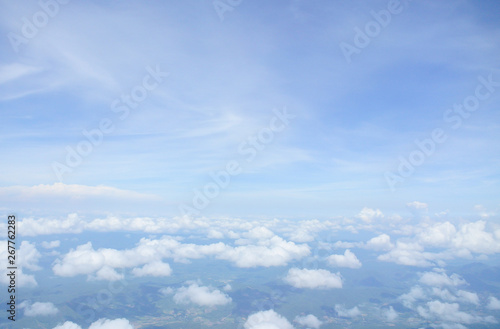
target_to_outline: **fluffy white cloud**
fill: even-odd
[[[427,298],[427,296],[423,289],[419,286],[415,286],[410,289],[410,292],[407,293],[400,296],[399,299],[402,301],[403,305],[409,308],[413,308],[413,304],[416,302]]]
[[[439,287],[444,286],[456,286],[468,284],[463,278],[456,274],[453,274],[450,276],[438,269],[434,272],[426,272],[421,275],[419,282],[426,285]]]
[[[317,318],[317,317],[312,314],[309,314],[305,316],[298,316],[297,315],[293,322],[296,322],[301,325],[305,327],[316,329],[320,329],[318,328],[324,323]]]
[[[48,302],[36,302],[32,304],[27,303],[23,303],[19,304],[20,308],[24,308],[24,315],[27,316],[31,317],[36,316],[43,316],[54,315],[58,313],[59,311],[56,306],[52,303]]]
[[[189,243],[185,244],[169,236],[165,236],[160,239],[154,240],[143,238],[133,249],[120,250],[105,248],[95,250],[90,242],[71,250],[56,261],[53,267],[54,274],[62,276],[72,276],[83,274],[99,279],[116,280],[124,276],[115,272],[117,268],[135,268],[132,272],[138,274],[153,273],[156,268],[156,273],[165,275],[168,271],[166,265],[155,266],[165,258],[171,258],[175,261],[185,262],[191,259],[198,259],[209,256],[233,262],[237,267],[278,266],[286,265],[289,261],[303,258],[311,253],[308,245],[300,245],[287,241],[277,236],[256,241],[252,244],[234,247],[220,242],[207,245],[200,245]],[[142,268],[137,267],[145,264],[149,264]]]
[[[496,298],[491,296],[488,300],[487,308],[491,310],[500,310],[500,300]]]
[[[324,289],[338,288],[342,288],[342,278],[340,273],[332,273],[326,270],[322,269],[313,270],[307,269],[291,268],[288,272],[287,276],[284,279],[284,281],[293,286],[297,288]]]
[[[362,263],[359,260],[354,253],[347,249],[345,251],[343,255],[330,255],[327,259],[328,263],[332,266],[337,267],[344,267],[356,269],[362,267]]]
[[[178,289],[172,299],[178,304],[184,304],[193,303],[202,306],[211,306],[224,305],[229,303],[233,300],[229,296],[214,288],[206,286],[199,286],[198,283],[193,282],[188,287],[184,286]]]
[[[476,305],[479,305],[479,298],[477,294],[475,293],[470,292],[462,290],[460,290],[456,293],[460,301],[466,302],[469,303]]]
[[[375,210],[370,208],[364,207],[357,216],[359,218],[364,222],[367,223],[371,223],[375,219],[380,219],[384,217],[383,213],[378,209]]]
[[[458,303],[447,303],[435,300],[426,303],[426,307],[422,306],[417,306],[417,311],[419,315],[426,319],[433,320],[438,320],[453,323],[463,323],[468,324],[485,322],[488,323],[496,323],[496,320],[492,317],[482,317],[464,312],[460,311],[460,307]]]
[[[136,276],[140,277],[145,276],[155,276],[153,277],[167,276],[171,275],[172,271],[170,266],[168,263],[164,263],[160,261],[159,261],[147,264],[140,268],[133,268],[132,273]]]
[[[134,329],[133,325],[128,320],[124,318],[120,318],[120,319],[111,320],[107,319],[100,319],[96,321],[89,326],[89,329]]]
[[[426,228],[417,234],[417,238],[422,244],[435,247],[447,247],[452,243],[453,239],[456,234],[456,229],[454,225],[449,222],[444,222],[442,223],[436,223],[436,224]]]
[[[102,268],[98,270],[95,274],[95,276],[90,276],[89,278],[93,280],[99,280],[116,281],[121,280],[124,278],[124,274],[118,273],[115,269],[108,266],[103,266]]]
[[[361,311],[359,310],[357,306],[354,307],[350,309],[345,308],[343,305],[337,304],[335,306],[335,311],[337,312],[338,316],[343,317],[353,318],[361,315]]]
[[[366,244],[366,248],[371,249],[376,251],[383,250],[389,250],[393,248],[395,246],[391,243],[391,239],[389,235],[385,234],[382,234],[369,240]]]
[[[82,329],[81,326],[77,325],[77,324],[70,321],[67,321],[53,328],[54,329]]]
[[[398,314],[391,305],[389,308],[390,309],[384,309],[382,312],[383,315],[388,322],[393,322],[398,318]]]
[[[26,273],[26,269],[35,271],[40,269],[38,262],[41,257],[40,252],[36,249],[35,245],[27,241],[22,241],[17,250],[17,253],[15,261],[17,266],[16,275],[16,285],[20,287],[34,287],[38,285],[34,275]],[[7,240],[0,240],[0,265],[4,270],[0,276],[0,283],[7,285],[10,283],[10,278],[6,275],[10,272],[7,269],[10,254],[8,253]]]
[[[250,315],[244,325],[244,329],[294,329],[293,325],[285,318],[273,310],[268,310],[266,311],[261,311]]]
[[[427,252],[425,252],[423,247],[417,243],[408,243],[397,240],[396,247],[387,253],[381,255],[377,258],[382,261],[393,262],[398,264],[412,266],[427,267],[433,265],[432,261],[439,257],[435,256],[437,255]]]
[[[258,241],[257,245],[248,245],[231,248],[227,248],[222,252],[216,256],[217,258],[232,261],[236,266],[245,268],[250,267],[265,266],[263,267],[278,266],[282,266],[293,260],[297,260],[309,255],[310,253],[310,247],[304,244],[298,245],[293,242],[287,241],[277,236],[275,236],[267,240]]]

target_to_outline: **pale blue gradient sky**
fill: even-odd
[[[202,215],[320,217],[358,213],[364,206],[397,212],[415,199],[429,204],[433,212],[446,211],[459,215],[474,213],[474,206],[480,204],[491,210],[499,209],[500,87],[456,130],[442,118],[445,111],[474,93],[480,75],[500,82],[500,11],[497,1],[402,1],[403,10],[348,64],[339,46],[341,42],[353,43],[355,26],[362,28],[373,19],[369,12],[386,9],[389,1],[243,1],[220,20],[211,1],[167,1],[133,2],[72,1],[59,7],[59,12],[16,53],[8,40],[8,32],[21,34],[24,16],[29,19],[41,9],[36,1],[13,2],[0,1],[0,103],[1,118],[0,208],[28,211],[104,211],[179,215],[178,204],[191,202],[193,190],[211,182],[210,171],[223,169],[231,159],[243,163],[243,171],[202,211]],[[54,161],[64,163],[67,145],[74,148],[82,139],[82,130],[96,129],[103,118],[109,118],[116,127],[61,183],[80,186],[58,192],[58,180],[51,167]],[[435,128],[442,128],[448,137],[393,193],[384,179],[384,173],[396,169],[400,160],[416,149],[414,140],[428,138]],[[160,68],[170,74],[124,121],[109,108],[113,101],[142,82],[147,66]],[[275,109],[285,108],[296,116],[250,164],[238,151],[239,145],[252,135],[267,127]],[[126,191],[116,192],[86,192],[99,185]],[[45,189],[32,187],[40,184],[52,185]]]

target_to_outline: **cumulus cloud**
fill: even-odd
[[[398,318],[398,314],[391,305],[389,308],[390,309],[384,309],[382,312],[383,315],[388,322],[393,322]]]
[[[465,280],[457,274],[453,274],[450,276],[438,269],[434,272],[426,272],[422,274],[419,280],[420,283],[430,286],[435,286],[439,287],[444,286],[456,286],[468,284]]]
[[[371,224],[374,219],[380,219],[384,217],[383,213],[378,209],[375,210],[370,208],[364,207],[357,216],[359,218],[364,222],[369,224],[370,222]]]
[[[398,264],[411,266],[426,267],[434,265],[433,260],[439,258],[434,253],[425,252],[423,246],[418,243],[412,242],[408,242],[397,241],[396,247],[387,253],[378,256],[378,259],[382,261],[393,262]]]
[[[187,304],[191,303],[202,306],[211,306],[224,305],[229,303],[233,300],[229,296],[214,288],[206,286],[201,286],[194,282],[188,286],[184,286],[178,289],[172,299],[178,304]]]
[[[296,316],[294,320],[294,322],[296,322],[300,325],[308,328],[317,329],[324,323],[321,321],[315,316],[311,314],[309,314],[305,316]]]
[[[22,241],[17,252],[18,253],[15,260],[17,265],[16,276],[16,285],[20,287],[33,287],[37,286],[37,282],[33,274],[27,274],[25,269],[35,271],[40,269],[38,263],[41,256],[40,252],[36,248],[34,244],[27,241]],[[0,240],[0,266],[5,269],[7,268],[10,254],[8,253],[7,240]],[[0,283],[7,285],[10,283],[10,278],[6,275],[8,272],[3,272],[4,274],[0,276]]]
[[[361,311],[359,310],[357,306],[354,307],[350,309],[345,308],[343,305],[337,304],[335,306],[335,310],[340,318],[341,317],[353,318],[361,315]]]
[[[244,268],[262,266],[266,267],[275,266],[282,266],[293,260],[297,260],[309,255],[310,253],[310,248],[305,244],[298,245],[290,241],[286,241],[280,237],[274,236],[267,240],[258,241],[258,243],[254,245],[248,245],[231,248],[227,248],[221,253],[217,255],[217,258],[232,261],[236,266]]]
[[[415,286],[410,289],[410,292],[407,293],[400,296],[399,298],[404,306],[411,309],[412,308],[414,303],[420,300],[423,300],[427,298],[427,296],[422,287],[418,286]]]
[[[52,329],[82,329],[81,326],[77,325],[77,324],[70,321],[67,321],[62,324],[58,325]]]
[[[135,248],[122,250],[103,248],[95,250],[90,242],[71,250],[56,261],[53,267],[54,274],[61,276],[72,276],[83,274],[99,279],[116,280],[121,278],[124,274],[118,274],[114,269],[123,268],[137,268],[132,270],[133,274],[153,273],[156,269],[156,273],[165,275],[168,271],[166,265],[160,265],[161,260],[165,258],[171,258],[175,261],[184,262],[193,259],[198,259],[209,256],[233,262],[237,267],[282,266],[293,260],[300,259],[310,254],[310,247],[304,244],[298,245],[276,236],[266,239],[256,241],[252,244],[234,247],[221,242],[207,245],[200,245],[189,243],[183,243],[169,236],[165,236],[160,239],[141,239]],[[141,268],[136,267],[152,263]]]
[[[462,290],[458,290],[460,291],[457,291],[457,295],[460,301],[470,303],[475,305],[479,305],[479,298],[477,294],[475,293],[470,292]]]
[[[488,300],[487,308],[491,310],[500,310],[500,300],[496,298],[491,296]]]
[[[89,329],[134,329],[131,323],[127,319],[123,318],[119,318],[119,319],[112,320],[106,319],[100,319],[96,321],[89,326]]]
[[[24,308],[24,315],[27,316],[31,317],[36,316],[45,316],[54,315],[58,313],[59,311],[56,306],[52,303],[48,302],[36,302],[30,305],[29,303],[25,302],[24,302],[19,305],[20,308]]]
[[[419,315],[426,319],[433,320],[439,320],[452,323],[463,323],[468,324],[485,322],[488,323],[496,323],[496,320],[492,316],[483,317],[467,313],[460,310],[460,305],[457,303],[448,303],[436,300],[427,302],[425,306],[418,306],[417,311]]]
[[[382,234],[369,240],[366,244],[366,248],[371,249],[377,251],[385,250],[389,250],[393,248],[395,246],[391,243],[391,239],[389,235],[385,234]]]
[[[134,329],[131,323],[127,319],[123,318],[112,320],[103,318],[96,321],[91,324],[88,329]],[[67,321],[53,328],[54,329],[82,329],[82,327],[70,321]]]
[[[284,317],[272,310],[262,311],[250,315],[244,325],[244,329],[294,329],[293,325]]]
[[[171,275],[172,271],[170,266],[168,263],[164,263],[160,261],[159,261],[147,264],[140,268],[134,268],[132,271],[133,275],[140,277],[145,276],[155,276],[153,277],[167,276]]]
[[[322,269],[313,270],[307,269],[291,268],[288,272],[287,276],[284,279],[285,282],[297,288],[322,289],[342,288],[342,278],[340,273],[332,273],[326,270]]]
[[[337,267],[345,267],[355,269],[362,267],[362,263],[359,260],[354,253],[348,249],[346,249],[343,255],[330,255],[327,259],[328,263],[332,266]]]

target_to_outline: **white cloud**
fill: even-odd
[[[294,329],[293,325],[285,318],[273,310],[268,310],[266,311],[261,311],[250,315],[244,325],[244,329]]]
[[[115,198],[132,200],[137,199],[149,199],[158,200],[159,197],[152,195],[144,194],[102,185],[96,186],[79,185],[75,184],[54,183],[53,185],[43,184],[32,186],[20,186],[0,187],[0,196],[8,197],[9,196],[14,195],[18,198],[29,199],[44,199],[54,197],[66,200],[89,198]]]
[[[170,266],[168,263],[164,263],[160,261],[159,261],[147,264],[140,268],[134,268],[132,271],[133,275],[140,277],[143,276],[155,276],[153,277],[167,276],[171,275],[172,271]]]
[[[400,296],[399,299],[402,301],[403,305],[411,309],[412,308],[414,303],[420,300],[426,299],[427,298],[426,294],[423,289],[419,286],[415,286],[410,289],[410,292],[407,293]]]
[[[77,324],[70,321],[67,321],[62,324],[55,327],[52,329],[82,329],[81,326],[77,325]]]
[[[433,261],[438,257],[436,255],[431,253],[425,252],[423,247],[419,244],[414,242],[403,242],[398,240],[394,249],[385,254],[378,256],[378,259],[382,261],[392,262],[403,265],[425,267],[433,265]]]
[[[371,223],[375,219],[380,219],[384,217],[383,213],[378,209],[375,210],[370,208],[364,207],[357,216],[359,218],[364,222],[367,223]]]
[[[324,323],[321,321],[315,316],[311,314],[309,314],[305,316],[296,316],[294,320],[294,321],[303,326],[306,327],[314,329],[319,329],[319,327]]]
[[[173,288],[169,287],[166,287],[161,289],[160,288],[159,292],[165,295],[169,295],[174,294],[175,290]]]
[[[18,253],[15,260],[15,264],[17,265],[16,276],[17,281],[16,284],[20,287],[34,287],[38,285],[34,275],[26,273],[26,269],[33,271],[39,270],[38,262],[41,256],[40,252],[36,249],[35,245],[27,241],[22,241],[17,252]],[[5,269],[4,274],[0,276],[0,283],[7,285],[10,285],[10,279],[8,275],[9,271],[7,268],[9,259],[10,254],[8,253],[7,240],[0,240],[0,266]]]
[[[75,249],[71,249],[63,258],[62,260],[58,259],[53,267],[53,270],[56,275],[68,277],[74,276],[80,274],[90,274],[99,270],[105,265],[105,256],[101,253],[94,251],[91,242],[79,246]]]
[[[488,303],[487,308],[491,310],[500,310],[500,300],[492,296],[490,296],[488,300]]]
[[[479,305],[479,298],[477,294],[475,293],[470,292],[462,290],[460,290],[456,293],[460,300],[461,301],[469,303],[476,305]]]
[[[219,253],[216,257],[234,262],[236,266],[245,268],[250,267],[265,266],[263,267],[277,266],[281,266],[285,265],[292,260],[297,260],[309,255],[310,253],[310,248],[305,244],[298,245],[292,242],[284,240],[277,236],[275,236],[268,240],[261,240],[255,245],[240,246],[232,248],[225,248],[223,252]]]
[[[353,253],[349,249],[345,250],[344,255],[330,255],[327,259],[328,263],[332,266],[337,267],[345,267],[355,269],[361,268],[362,264],[359,260],[354,253]]]
[[[124,275],[119,273],[113,268],[109,266],[104,266],[98,270],[95,274],[95,276],[88,277],[93,280],[97,280],[116,281],[124,279]]]
[[[442,321],[451,322],[463,323],[468,324],[475,323],[483,321],[480,317],[477,317],[465,312],[459,311],[459,303],[446,303],[442,302],[435,300],[437,301],[431,301],[426,303],[427,309],[426,307],[418,306],[417,309],[419,315],[426,319],[438,319]]]
[[[417,235],[417,239],[424,245],[444,247],[448,246],[452,243],[453,239],[456,234],[456,229],[454,225],[449,222],[444,222],[442,223],[437,223],[434,225],[426,228]]]
[[[342,288],[342,278],[340,273],[332,273],[326,270],[320,269],[314,270],[294,268],[291,268],[288,272],[287,276],[284,279],[284,281],[293,286],[297,288],[324,289],[338,288]]]
[[[120,319],[111,320],[107,319],[100,319],[91,324],[88,329],[134,329],[133,325],[128,320],[124,318],[120,318]]]
[[[350,309],[345,308],[343,305],[337,304],[335,306],[335,310],[338,314],[338,316],[343,317],[353,318],[361,315],[361,311],[359,310],[357,306],[354,307]]]
[[[407,207],[414,210],[427,210],[428,206],[426,203],[415,201],[407,203]]]
[[[275,234],[272,231],[265,227],[261,226],[253,228],[241,236],[245,237],[243,238],[260,240],[264,239],[268,239],[272,238]]]
[[[443,272],[437,273],[439,272],[426,272],[421,275],[420,280],[418,281],[426,285],[439,287],[444,286],[456,286],[468,284],[463,278],[456,274],[453,274],[450,276]]]
[[[395,246],[391,243],[391,239],[389,235],[385,234],[382,234],[369,240],[366,244],[366,248],[371,249],[376,251],[383,250],[389,250],[393,248]]]
[[[41,244],[42,247],[46,249],[51,249],[56,248],[60,246],[60,241],[58,240],[53,240],[55,241],[46,242],[48,241],[43,241]]]
[[[178,304],[184,304],[193,303],[202,306],[211,306],[224,305],[229,303],[233,300],[229,296],[214,288],[206,286],[199,286],[198,283],[191,283],[188,287],[184,286],[178,289],[172,299]]]
[[[185,262],[191,259],[198,259],[209,256],[213,256],[218,259],[230,261],[239,267],[276,266],[286,265],[289,261],[303,258],[311,253],[308,245],[300,245],[284,240],[277,236],[267,239],[257,241],[253,244],[234,247],[220,242],[207,245],[200,245],[188,243],[184,244],[169,236],[164,236],[160,239],[155,240],[143,238],[133,249],[120,250],[105,248],[95,250],[90,242],[71,250],[56,261],[53,267],[54,274],[61,276],[72,276],[83,274],[90,276],[96,274],[98,279],[116,280],[123,276],[110,269],[137,267],[144,264],[153,263],[157,264],[164,258],[170,258],[178,262]],[[143,270],[135,269],[132,273],[143,273],[147,270],[153,270],[154,266],[143,267]],[[168,272],[164,264],[162,268],[164,274]]]
[[[58,313],[59,311],[56,306],[52,303],[48,302],[36,302],[32,304],[31,305],[27,303],[25,304],[20,304],[20,308],[24,308],[24,315],[27,316],[31,317],[36,316],[45,316],[54,315]]]
[[[398,314],[391,305],[389,308],[390,309],[384,309],[382,312],[383,316],[385,317],[388,322],[393,322],[398,318]]]

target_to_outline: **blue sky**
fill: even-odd
[[[494,1],[402,1],[388,23],[370,38],[370,43],[347,61],[339,44],[354,44],[356,27],[362,30],[375,21],[371,12],[387,11],[390,1],[242,1],[220,17],[212,1],[101,2],[76,0],[58,4],[58,9],[26,42],[13,46],[12,36],[23,37],[24,24],[44,15],[37,1],[0,1],[0,81],[1,141],[0,210],[50,214],[55,212],[152,214],[170,216],[180,216],[179,204],[193,208],[194,192],[214,183],[210,173],[222,170],[235,160],[242,168],[197,215],[206,216],[328,217],[357,214],[363,207],[379,208],[388,213],[404,211],[406,203],[416,201],[428,203],[430,212],[446,211],[457,216],[476,214],[478,208],[499,211],[499,178],[500,32],[498,4]],[[418,149],[414,141],[429,139],[437,128],[447,137],[408,175],[391,188],[386,179],[388,171],[397,175],[400,162]],[[98,129],[104,119],[114,127],[74,168],[66,162],[68,147],[74,149],[87,138],[81,132]],[[473,96],[484,79],[496,82],[495,90],[481,89],[485,99],[459,123],[444,119],[447,110]],[[152,88],[124,120],[112,108],[112,104],[143,85],[146,78]],[[251,162],[240,150],[249,148],[247,141],[260,133],[264,139]],[[270,123],[284,110],[292,117],[282,130],[269,133]],[[56,162],[71,169],[60,177],[53,171]],[[161,72],[155,81],[150,71]]]

